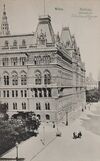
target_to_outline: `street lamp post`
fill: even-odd
[[[16,161],[18,161],[18,142],[16,142]]]
[[[57,112],[56,114],[56,121],[57,129],[56,136],[60,136],[59,137],[61,136],[61,132],[60,131],[58,128],[58,121]]]
[[[68,126],[68,112],[66,112],[66,126]]]
[[[43,126],[43,141],[45,145],[45,126]]]

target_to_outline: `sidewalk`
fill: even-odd
[[[100,161],[100,135],[95,135],[95,131],[98,131],[98,134],[99,134],[100,127],[99,129],[100,122],[96,118],[96,111],[98,106],[100,112],[100,104],[95,104],[91,105],[91,112],[87,107],[87,110],[83,112],[79,119],[78,119],[68,126],[65,126],[67,125],[61,123],[58,127],[61,132],[62,132],[62,136],[60,137],[55,137],[56,133],[56,128],[52,128],[52,124],[46,124],[44,129],[42,124],[39,130],[40,134],[39,133],[38,137],[33,137],[24,142],[19,145],[19,157],[24,157],[26,161]],[[77,132],[81,131],[82,133],[82,138],[80,139],[75,139],[75,141],[72,137],[73,131]],[[15,157],[16,155],[16,150],[14,147],[14,149],[4,156],[5,157]],[[99,117],[100,120],[100,114],[98,117]],[[45,141],[45,146],[44,144]]]
[[[42,124],[39,129],[39,135],[36,137],[32,137],[29,139],[25,141],[18,145],[20,146],[18,146],[19,156],[21,158],[25,158],[25,161],[29,161],[33,158],[43,149],[51,142],[56,138],[56,128],[54,128],[53,129],[52,124],[49,124],[45,125],[45,129],[43,124]],[[14,149],[11,149],[8,153],[1,157],[3,158],[8,157],[6,158],[11,158],[12,156],[12,158],[16,157],[16,148],[12,148]]]

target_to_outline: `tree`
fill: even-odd
[[[26,131],[31,132],[33,132],[38,129],[39,125],[40,125],[40,121],[39,120],[36,116],[34,112],[30,111],[32,112],[18,112],[18,113],[13,115],[12,118],[17,119],[18,121],[18,119],[24,123]]]
[[[7,111],[8,109],[7,104],[3,103],[5,104],[1,104],[0,102],[0,118],[4,120],[8,120],[9,116],[8,117]]]

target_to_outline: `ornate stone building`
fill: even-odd
[[[55,34],[52,27],[51,22],[51,18],[49,15],[41,16],[39,17],[39,21],[35,32],[31,34],[13,35],[10,33],[9,26],[5,9],[5,5],[4,8],[1,25],[0,40],[0,103],[6,103],[8,107],[8,112],[10,116],[18,111],[34,111],[39,118],[43,121],[54,121],[60,120],[66,115],[69,120],[71,115],[85,107],[85,69],[84,64],[81,59],[80,51],[76,43],[75,37],[71,35],[70,31],[68,27],[63,27],[59,37],[59,33]]]

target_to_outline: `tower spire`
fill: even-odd
[[[1,35],[3,36],[10,35],[9,26],[7,19],[6,10],[5,3],[3,6],[3,13],[2,17],[1,30]]]
[[[45,0],[44,1],[44,17],[45,15]]]
[[[4,13],[5,11],[5,3],[3,7],[4,7]]]

